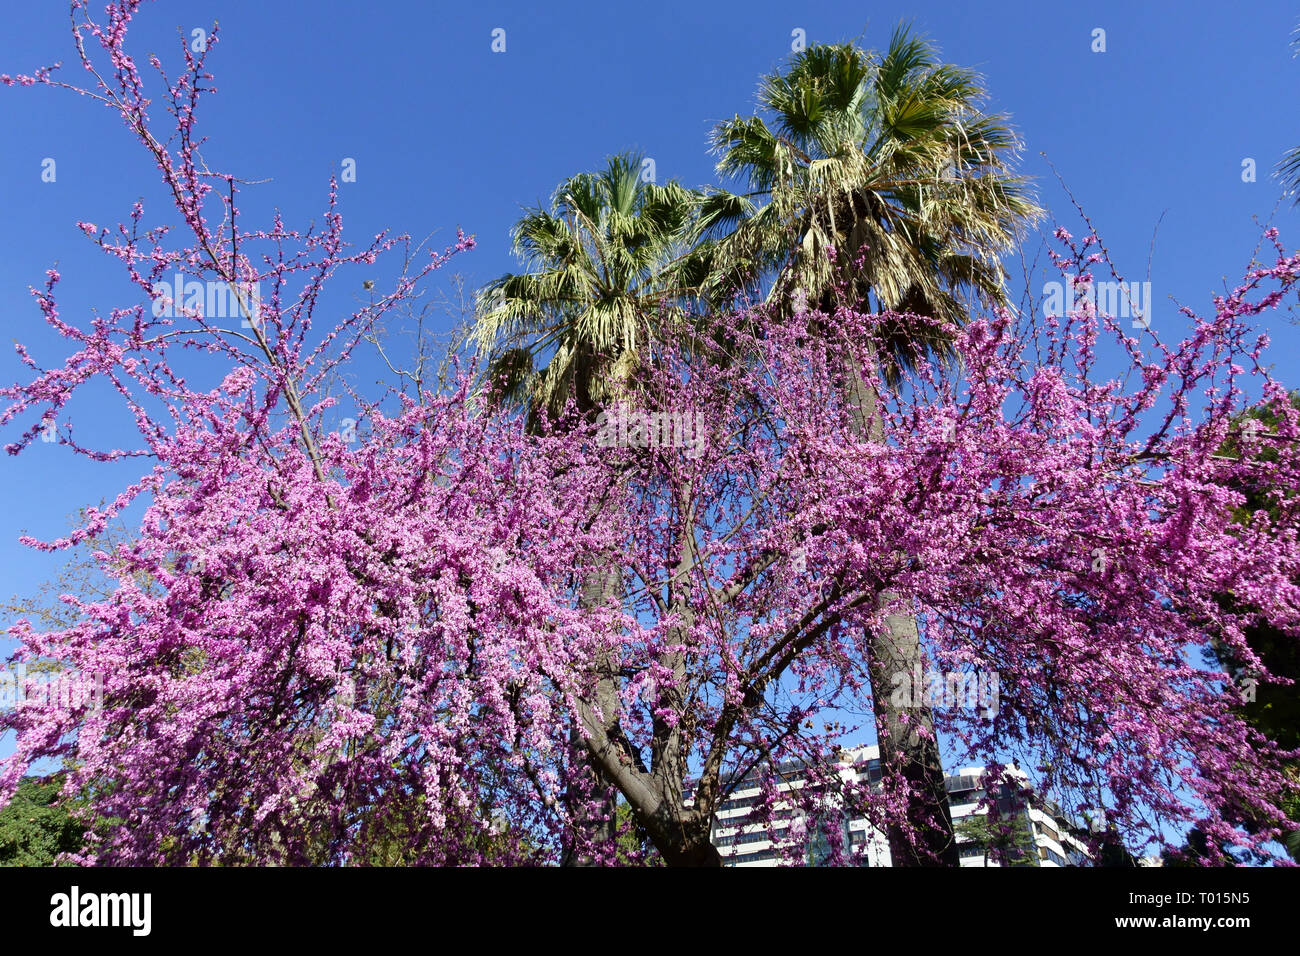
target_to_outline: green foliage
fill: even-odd
[[[530,209],[513,229],[514,250],[527,271],[500,276],[480,291],[472,336],[477,347],[488,356],[487,377],[494,388],[503,386],[506,397],[538,413],[558,414],[571,398],[585,412],[607,405],[627,388],[646,352],[675,314],[674,305],[690,297],[692,289],[681,285],[681,260],[691,252],[684,241],[699,195],[673,181],[660,185],[645,178],[641,156],[626,152],[610,158],[602,171],[577,174],[556,187],[549,206]]]
[[[644,866],[662,866],[663,862],[644,827],[640,825],[630,807],[624,800],[619,799],[616,810],[617,856],[619,865]]]
[[[60,795],[64,778],[61,773],[44,778],[28,777],[21,781],[13,799],[0,813],[0,866],[54,866],[60,854],[76,852],[82,849],[85,826],[79,823]]]
[[[995,862],[1005,866],[1039,866],[1039,861],[1036,845],[1031,832],[1027,813],[1019,812],[1007,817],[994,818],[987,814],[975,815],[957,822],[953,829],[960,840],[978,845],[984,849],[985,862]]]

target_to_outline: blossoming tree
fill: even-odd
[[[141,300],[80,324],[60,314],[56,272],[34,294],[41,316],[72,345],[63,363],[45,369],[19,345],[32,374],[5,390],[0,425],[32,422],[8,447],[19,454],[87,382],[111,382],[141,436],[137,449],[90,449],[65,426],[58,439],[77,454],[149,462],[141,478],[66,540],[26,543],[53,550],[87,540],[134,500],[145,506],[137,536],[102,559],[118,586],[107,600],[71,600],[78,622],[53,633],[16,623],[17,659],[54,661],[105,677],[103,708],[28,703],[0,716],[18,745],[0,773],[4,801],[35,759],[71,757],[68,783],[114,823],[87,856],[102,862],[551,862],[582,839],[595,765],[667,864],[718,864],[710,833],[715,810],[748,773],[765,781],[751,820],[779,827],[795,860],[819,822],[833,862],[859,861],[836,822],[848,811],[902,826],[892,854],[917,853],[927,820],[906,818],[908,780],[888,765],[878,788],[846,782],[834,769],[838,745],[899,667],[998,674],[998,706],[933,709],[934,728],[974,760],[1000,765],[1015,755],[1072,811],[1105,811],[1109,833],[1135,847],[1163,841],[1163,822],[1193,823],[1219,841],[1262,853],[1285,831],[1276,748],[1239,718],[1239,692],[1225,674],[1196,665],[1197,651],[1217,642],[1270,678],[1242,635],[1255,620],[1300,635],[1297,413],[1265,368],[1252,320],[1296,287],[1300,261],[1268,234],[1277,253],[1173,344],[1146,328],[1137,338],[1081,295],[1069,314],[1039,319],[999,310],[948,329],[959,363],[890,369],[865,346],[878,326],[933,322],[923,316],[836,311],[777,318],[755,309],[705,316],[689,351],[666,341],[637,374],[637,436],[577,417],[542,435],[479,399],[470,370],[444,388],[355,396],[365,410],[355,442],[329,431],[324,384],[447,257],[473,247],[471,238],[407,267],[393,289],[323,330],[314,321],[329,282],[342,270],[394,252],[401,239],[381,235],[359,250],[345,245],[334,191],[320,232],[240,226],[237,179],[202,167],[194,131],[208,54],[187,51],[185,72],[165,83],[176,130],[160,139],[125,35],[139,3],[121,0],[100,26],[76,2],[78,49],[97,83],[87,92],[117,111],[153,158],[186,228],[183,243],[147,221],[142,204],[116,229],[80,226],[135,282]],[[216,320],[199,301],[162,302],[161,280],[173,272],[233,290],[244,321]],[[891,614],[916,617],[925,661],[882,660],[869,651]],[[1083,286],[1101,257],[1094,238],[1060,232],[1062,275]],[[880,427],[864,433],[845,401],[848,374],[881,395]],[[624,585],[603,605],[582,595],[593,563],[619,569]],[[1250,391],[1271,409],[1271,429],[1234,432]],[[779,791],[772,764],[797,758],[810,781],[797,795]],[[1240,522],[1243,482],[1268,490],[1268,509]],[[931,734],[904,711],[879,734]],[[581,851],[611,864],[640,852],[604,844]],[[72,88],[47,69],[3,82]],[[801,827],[778,819],[799,802]],[[647,436],[644,422],[677,424]],[[1230,438],[1243,454],[1218,454]]]

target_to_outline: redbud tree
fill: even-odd
[[[78,52],[96,82],[84,92],[116,111],[152,158],[184,227],[149,226],[143,203],[114,229],[79,224],[139,288],[138,301],[82,322],[60,314],[55,271],[33,295],[42,319],[69,342],[68,355],[48,369],[18,346],[31,374],[5,390],[0,425],[23,429],[7,448],[20,454],[49,421],[72,453],[145,462],[141,477],[66,539],[24,543],[54,550],[92,540],[133,501],[144,511],[133,539],[99,556],[117,588],[104,600],[67,597],[77,623],[53,632],[16,622],[17,661],[55,663],[104,678],[102,707],[29,701],[0,715],[18,744],[0,772],[0,800],[38,759],[66,758],[69,791],[88,795],[101,824],[85,858],[104,863],[550,863],[573,851],[603,863],[638,858],[626,842],[589,844],[584,822],[609,787],[667,864],[718,864],[709,836],[715,810],[746,774],[763,782],[751,821],[770,826],[794,861],[820,829],[832,862],[863,862],[839,824],[850,813],[924,840],[902,768],[885,766],[880,786],[859,786],[835,772],[839,748],[883,691],[868,650],[892,613],[916,617],[929,669],[998,675],[997,705],[932,707],[933,727],[968,760],[999,767],[1014,757],[1072,813],[1105,813],[1106,826],[1086,839],[1152,847],[1181,825],[1264,858],[1289,825],[1279,806],[1289,786],[1277,747],[1241,720],[1239,689],[1199,653],[1217,646],[1272,681],[1243,636],[1257,622],[1300,634],[1297,413],[1262,361],[1267,343],[1251,324],[1296,287],[1300,261],[1267,232],[1276,260],[1256,266],[1176,343],[1125,327],[1080,294],[1068,314],[1043,318],[994,309],[954,328],[920,316],[839,311],[782,318],[755,306],[693,317],[708,333],[661,341],[632,376],[621,428],[577,416],[537,430],[493,401],[471,366],[440,387],[353,395],[362,425],[352,441],[332,431],[326,384],[469,238],[423,260],[408,254],[394,287],[332,324],[314,321],[331,281],[407,246],[383,233],[360,248],[346,244],[333,186],[321,229],[245,228],[238,217],[239,179],[202,166],[194,126],[217,33],[174,80],[159,72],[175,128],[156,134],[139,68],[124,44],[138,2],[121,0],[101,26],[73,3]],[[78,388],[110,382],[140,436],[132,449],[88,448],[62,420]],[[894,364],[871,346],[882,330],[928,326],[951,342],[956,361]],[[227,320],[160,287],[174,273],[231,290],[243,319]],[[1082,289],[1102,259],[1096,239],[1057,232],[1061,275]],[[848,381],[876,395],[879,428],[858,428]],[[779,791],[773,765],[801,760],[809,783],[795,794]],[[596,565],[621,576],[603,605],[583,595]],[[1239,427],[1251,395],[1271,412],[1267,430]],[[50,69],[3,82],[74,89]],[[1242,520],[1247,491],[1268,506]]]

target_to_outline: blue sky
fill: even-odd
[[[658,176],[694,186],[716,182],[706,140],[713,122],[752,110],[757,79],[788,56],[796,28],[812,42],[860,38],[864,46],[881,47],[900,16],[937,41],[947,60],[978,69],[986,78],[993,108],[1010,113],[1025,142],[1023,165],[1050,214],[1079,234],[1078,220],[1042,155],[1046,154],[1100,230],[1125,275],[1145,279],[1153,231],[1163,215],[1150,259],[1155,325],[1174,331],[1182,322],[1171,299],[1204,310],[1210,293],[1239,278],[1260,235],[1253,217],[1274,218],[1288,247],[1300,244],[1300,212],[1284,203],[1269,172],[1286,150],[1300,143],[1300,64],[1289,41],[1300,15],[1293,1],[1265,0],[1247,5],[1201,2],[1064,4],[933,2],[795,5],[765,2],[623,4],[359,3],[322,0],[301,4],[184,1],[147,4],[130,34],[134,52],[156,51],[173,70],[180,59],[178,31],[221,24],[221,40],[209,59],[219,92],[201,107],[208,164],[266,184],[248,187],[240,201],[246,227],[278,207],[293,226],[320,215],[329,179],[346,156],[357,160],[357,181],[340,188],[345,230],[358,242],[385,228],[451,242],[459,225],[478,237],[479,247],[454,264],[473,287],[513,267],[507,235],[522,206],[544,200],[558,181],[627,148],[654,158]],[[117,267],[82,237],[74,222],[117,223],[143,195],[147,212],[175,221],[158,194],[157,172],[119,120],[100,105],[60,90],[0,88],[0,325],[47,363],[61,362],[67,347],[46,331],[26,289],[58,261],[65,319],[137,302]],[[92,464],[55,445],[40,445],[0,463],[0,596],[30,593],[56,573],[60,560],[19,546],[20,532],[53,538],[67,531],[69,513],[119,492],[140,466]],[[0,40],[0,72],[19,73],[62,59],[66,78],[80,82],[63,2],[11,4]],[[111,448],[130,439],[120,404],[94,393],[71,409],[78,433]],[[1292,359],[1300,334],[1281,312],[1268,320],[1277,375],[1300,387]],[[0,381],[13,382],[25,372],[7,346],[0,354]],[[56,160],[57,181],[41,182],[42,160]],[[506,30],[506,52],[491,51],[493,29]],[[1242,162],[1256,162],[1257,181],[1242,182]],[[1105,30],[1106,52],[1092,51],[1094,29]]]

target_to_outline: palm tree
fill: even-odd
[[[738,274],[752,283],[770,281],[766,299],[778,314],[796,314],[804,304],[830,312],[841,302],[862,311],[894,310],[960,323],[970,295],[1003,302],[1005,278],[998,257],[1041,212],[1009,167],[1019,145],[1004,116],[981,112],[984,89],[973,71],[942,63],[928,42],[899,26],[882,57],[848,44],[811,46],[794,56],[787,69],[764,77],[758,94],[762,114],[723,121],[713,131],[719,172],[742,179],[749,189],[741,194],[715,189],[703,197],[694,232],[713,268],[704,290],[717,302],[734,287]],[[934,861],[958,865],[937,745],[916,730],[918,724],[933,732],[932,716],[927,709],[906,722],[887,691],[892,673],[910,670],[923,653],[915,617],[907,613],[887,614],[887,633],[868,641],[874,706],[883,758],[901,771],[914,790],[911,819],[936,821],[921,847],[908,842],[900,826],[889,830],[894,865]],[[896,371],[925,353],[949,356],[948,340],[931,325],[897,325],[884,329],[867,347]],[[878,395],[856,368],[849,368],[847,394],[860,432],[874,439],[884,438]],[[898,595],[881,593],[879,607],[895,604]]]
[[[549,208],[530,209],[513,230],[514,250],[527,270],[502,276],[482,289],[472,337],[488,358],[487,378],[507,399],[527,406],[532,414],[558,416],[571,398],[581,413],[591,413],[625,396],[647,351],[681,312],[672,308],[690,296],[690,288],[680,283],[682,266],[687,253],[686,230],[701,196],[673,182],[661,185],[642,180],[642,157],[627,153],[613,156],[601,172],[577,174],[557,187]]]
[[[973,71],[941,63],[932,45],[900,26],[880,59],[852,44],[815,45],[794,56],[788,70],[764,77],[759,92],[760,105],[772,118],[737,116],[716,126],[713,138],[721,173],[747,180],[748,193],[712,190],[703,201],[696,233],[711,240],[718,266],[712,290],[725,291],[727,272],[777,273],[768,301],[788,307],[799,292],[811,304],[833,305],[835,284],[847,282],[851,305],[895,309],[959,322],[967,310],[956,294],[966,289],[1000,299],[1003,276],[998,256],[1041,212],[1026,193],[1025,181],[1008,170],[1019,144],[1003,116],[984,114],[977,108],[986,93]],[[903,358],[915,352],[914,332],[903,330],[889,345]]]
[[[680,284],[685,262],[691,258],[686,232],[702,197],[672,181],[662,186],[642,179],[642,157],[627,152],[610,158],[602,171],[575,175],[556,188],[549,210],[540,206],[526,212],[513,231],[514,248],[526,271],[501,276],[481,290],[472,334],[476,345],[487,358],[484,387],[506,401],[526,408],[533,426],[559,417],[572,401],[580,414],[589,417],[629,396],[636,386],[637,371],[657,341],[677,328],[692,290]],[[584,607],[600,606],[621,595],[622,569],[616,556],[592,555],[579,598]],[[607,723],[616,722],[621,660],[612,651],[597,662],[596,699]],[[608,795],[587,813],[579,813],[576,825],[588,842],[607,843],[616,837],[616,810],[613,797]],[[592,762],[588,764],[588,781],[594,790],[609,792]],[[572,739],[575,753],[582,751],[582,735],[575,724]],[[565,864],[582,865],[591,861],[566,852]]]

